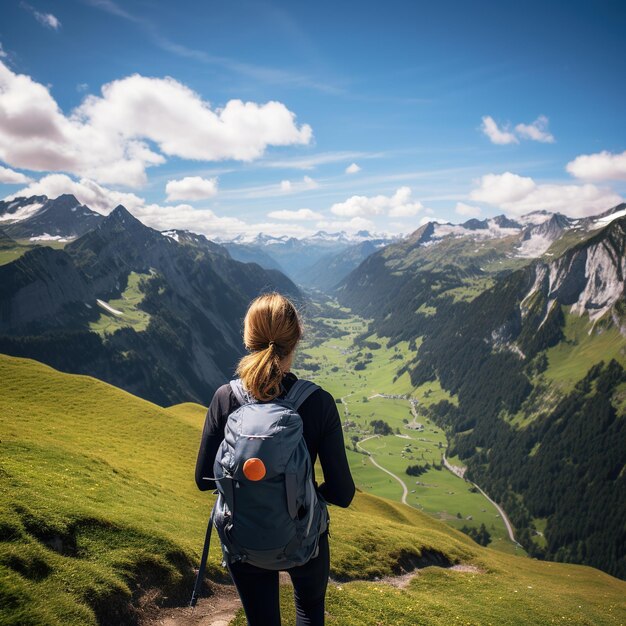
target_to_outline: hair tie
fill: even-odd
[[[270,341],[268,345],[268,348],[274,346],[275,344],[275,342],[274,341]]]

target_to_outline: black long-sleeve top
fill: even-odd
[[[316,488],[326,501],[344,508],[348,506],[352,500],[355,492],[355,487],[347,461],[339,413],[333,397],[326,390],[320,389],[312,393],[303,403],[298,410],[303,422],[303,434],[314,468],[318,454],[324,475],[325,482]],[[213,465],[220,444],[224,437],[224,429],[228,415],[240,406],[229,384],[220,387],[215,393],[207,412],[196,465],[195,478],[198,488],[203,491],[215,488],[215,483],[202,477],[213,476]],[[286,373],[281,381],[287,392],[297,379],[293,373]]]

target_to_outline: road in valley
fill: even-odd
[[[379,435],[372,435],[363,439],[356,444],[359,449],[367,455],[372,463],[378,468],[389,475],[397,481],[399,482],[402,487],[403,491],[402,499],[401,500],[403,504],[408,505],[407,499],[408,493],[408,489],[405,483],[396,475],[382,466],[376,461],[371,453],[361,447],[361,443],[370,439],[379,437]]]

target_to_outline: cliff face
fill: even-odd
[[[570,312],[579,316],[587,314],[592,322],[604,317],[625,294],[626,256],[626,218],[618,218],[598,233],[583,243],[568,250],[560,257],[549,263],[537,262],[534,267],[534,282],[520,305],[523,318],[528,314],[530,302],[536,301],[535,295],[539,292],[545,296],[543,313],[545,319],[555,303],[571,306]]]

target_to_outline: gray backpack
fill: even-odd
[[[317,555],[319,537],[328,527],[327,505],[315,491],[311,461],[303,435],[303,424],[297,409],[319,387],[310,381],[297,380],[285,396],[268,402],[259,402],[246,392],[239,378],[229,383],[241,406],[229,415],[225,429],[225,436],[218,450],[214,464],[214,477],[217,485],[218,495],[214,511],[214,524],[221,539],[224,560],[231,562],[247,562],[266,569],[279,570],[301,565]]]

